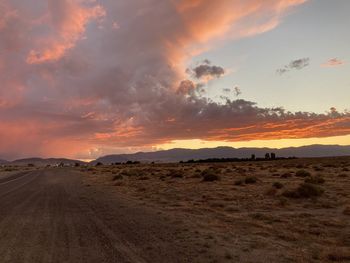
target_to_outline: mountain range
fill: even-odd
[[[86,164],[85,162],[78,160],[74,160],[62,158],[50,158],[46,159],[40,158],[28,158],[24,159],[19,159],[11,162],[4,160],[0,160],[0,165],[8,164],[11,165],[20,165],[18,166],[32,164],[36,166],[43,166],[50,165],[54,165],[62,163],[66,165],[73,165],[76,163],[82,164]]]
[[[274,148],[243,148],[221,147],[214,148],[192,149],[175,149],[152,152],[141,152],[133,154],[121,154],[104,156],[92,162],[94,165],[98,162],[105,164],[117,163],[129,161],[154,162],[172,162],[187,161],[192,159],[196,160],[214,158],[250,158],[253,153],[257,157],[264,157],[266,153],[274,153],[279,157],[320,157],[343,156],[350,156],[350,146],[328,145],[309,145],[311,146],[294,147],[278,149]]]
[[[8,162],[8,161],[0,159],[0,165],[3,164],[9,163]]]
[[[176,162],[192,160],[197,160],[215,158],[250,158],[253,153],[257,157],[264,157],[266,153],[275,153],[279,157],[307,157],[323,157],[346,156],[350,156],[350,146],[328,145],[309,145],[311,146],[293,147],[279,149],[273,148],[243,148],[221,147],[213,148],[191,149],[175,149],[150,152],[140,152],[132,154],[119,154],[103,156],[89,163],[92,164],[101,163],[105,164],[120,163],[129,161],[152,162],[159,162],[163,163],[170,162]],[[53,165],[61,163],[68,165],[74,165],[75,163],[84,164],[88,164],[82,161],[60,158],[50,158],[46,159],[40,158],[28,158],[26,159],[21,159],[10,162],[5,160],[0,160],[0,165],[8,164],[15,165],[24,165],[33,164],[37,166]]]

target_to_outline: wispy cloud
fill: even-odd
[[[95,5],[91,7],[87,7],[81,4],[85,1],[65,0],[58,1],[54,0],[48,0],[48,12],[46,16],[52,34],[42,39],[38,37],[34,40],[38,43],[36,49],[31,49],[26,61],[30,64],[35,64],[53,61],[56,61],[63,57],[68,50],[72,49],[81,38],[83,38],[87,25],[91,20],[95,20],[106,15],[106,11],[99,5]]]
[[[336,67],[345,65],[346,63],[345,61],[337,58],[334,58],[330,59],[326,62],[320,65],[323,67]]]
[[[294,60],[292,61],[287,65],[277,70],[277,74],[282,75],[292,70],[300,70],[304,68],[309,66],[310,64],[310,58],[302,58],[300,59]]]

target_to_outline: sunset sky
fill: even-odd
[[[110,0],[0,0],[0,159],[11,159],[38,156],[43,157],[67,157],[87,160],[111,153],[126,153],[179,147],[190,148],[225,146],[241,147],[254,146],[283,147],[316,144],[333,144],[350,145],[350,0]]]

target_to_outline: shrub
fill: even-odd
[[[343,212],[344,215],[346,215],[350,216],[350,206],[348,207],[346,207]]]
[[[311,173],[305,170],[299,170],[296,172],[296,176],[299,177],[307,177],[311,176]]]
[[[234,185],[238,186],[243,185],[244,181],[240,179],[238,181],[237,179],[234,183]]]
[[[305,179],[304,181],[305,183],[314,184],[323,184],[325,183],[325,179],[323,177],[319,176],[313,176],[315,177],[310,177]]]
[[[326,164],[324,165],[323,166],[323,167],[330,168],[336,168],[338,167],[334,164]]]
[[[128,161],[124,164],[129,165],[136,165],[141,163],[138,161],[129,161],[131,160]]]
[[[281,197],[280,195],[278,204],[283,207],[285,207],[288,203],[288,199],[286,197],[282,196]]]
[[[123,176],[121,175],[115,175],[112,180],[114,181],[118,180],[122,180],[123,178]]]
[[[302,197],[308,198],[312,197],[316,197],[321,196],[324,192],[325,191],[321,188],[315,185],[306,183],[304,183],[300,185],[297,190],[298,190],[299,195]]]
[[[314,166],[313,169],[316,171],[324,171],[324,168],[318,166]]]
[[[141,171],[138,169],[126,169],[121,171],[121,175],[129,177],[137,177],[142,175],[142,171]]]
[[[292,174],[289,172],[287,172],[283,174],[282,173],[281,178],[285,178],[284,179],[292,177]]]
[[[277,193],[277,189],[273,187],[271,188],[266,191],[266,195],[271,196],[275,196]]]
[[[338,262],[346,262],[350,260],[350,253],[342,250],[338,250],[331,253],[329,253],[327,257],[329,261]]]
[[[211,182],[215,181],[220,180],[220,177],[214,173],[214,171],[210,169],[205,169],[207,170],[204,170],[201,174],[203,178],[203,181],[207,182]]]
[[[343,178],[349,177],[348,176],[348,175],[344,173],[340,174],[339,173],[338,177]]]
[[[103,164],[104,163],[98,162],[97,162],[95,166],[102,166]]]
[[[236,172],[239,173],[243,174],[247,172],[247,170],[241,167],[237,167],[239,168],[236,168]]]
[[[255,184],[257,182],[257,178],[252,176],[245,178],[245,184]]]
[[[290,198],[306,198],[317,197],[321,196],[324,192],[324,190],[318,186],[313,184],[307,183],[302,183],[297,189],[293,190],[285,191],[283,194],[283,196]]]
[[[283,184],[279,182],[275,182],[274,184],[273,182],[273,187],[277,189],[280,189],[284,187],[284,185]]]
[[[172,178],[183,178],[183,174],[181,170],[171,170],[168,172],[168,176]]]

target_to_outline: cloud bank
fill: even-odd
[[[260,108],[255,103],[244,100],[227,101],[223,103],[217,103],[200,95],[201,85],[190,79],[186,72],[186,62],[193,56],[211,48],[216,42],[260,34],[276,27],[288,10],[305,2],[304,0],[271,0],[265,1],[251,0],[247,1],[229,0],[218,1],[200,0],[193,1],[183,0],[136,0],[132,1],[50,0],[1,0],[0,5],[0,117],[0,158],[13,158],[31,156],[65,156],[77,158],[93,158],[103,153],[104,149],[128,149],[132,147],[150,147],[174,140],[185,139],[225,140],[230,141],[262,139],[319,137],[350,134],[350,114],[334,112],[319,114],[300,112],[293,113],[279,108]],[[222,70],[207,64],[202,68],[196,68],[195,73],[198,78],[208,75],[221,76]],[[303,63],[292,67],[302,67]]]

